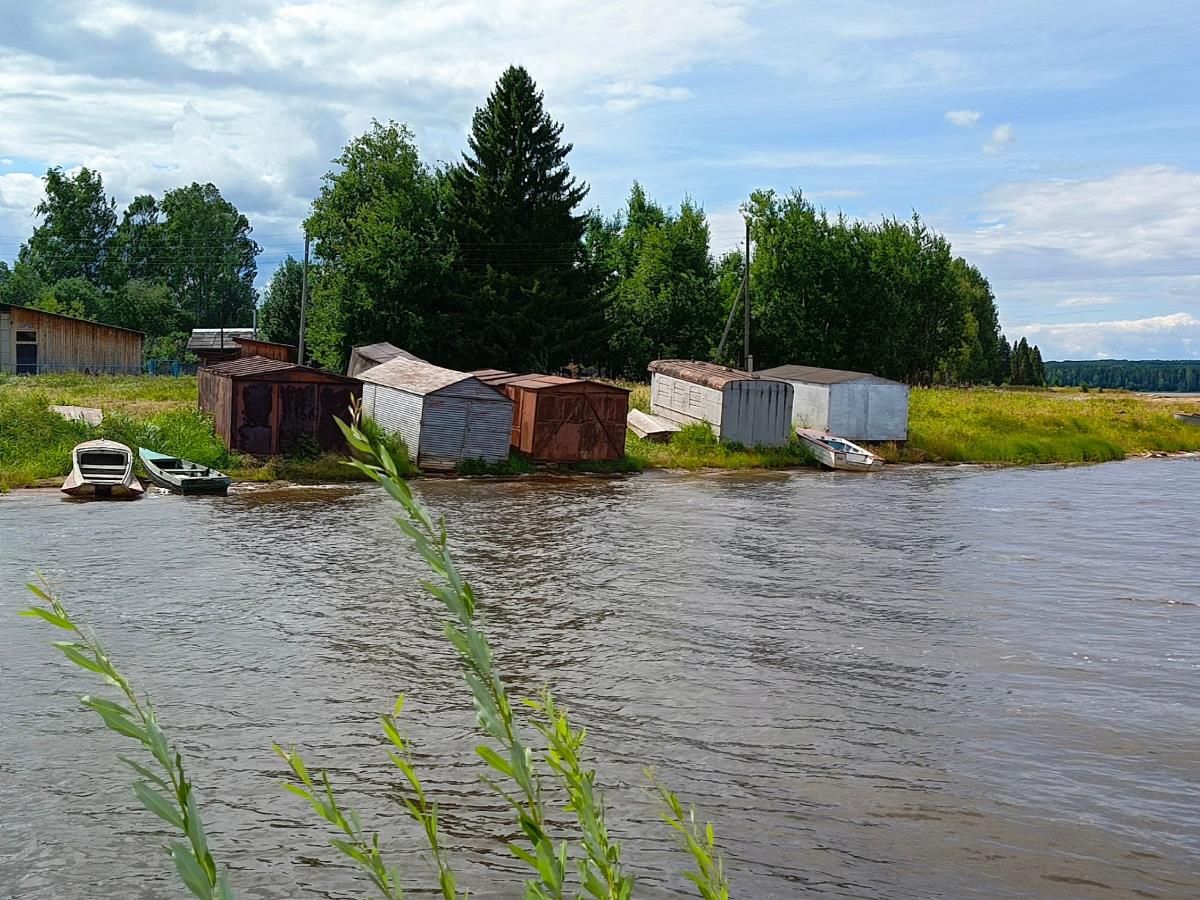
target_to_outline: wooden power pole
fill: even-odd
[[[750,275],[751,249],[751,220],[747,217],[745,221],[746,228],[745,235],[745,266],[743,286],[744,314],[744,348],[745,370],[750,373],[754,372],[753,358],[750,348],[751,320]]]
[[[305,359],[306,310],[308,291],[308,277],[310,240],[307,228],[305,228],[304,253],[302,269],[302,281],[297,362],[303,366]]]

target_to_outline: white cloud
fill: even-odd
[[[991,192],[985,199],[980,228],[955,238],[956,246],[978,255],[1019,254],[1065,257],[1094,266],[1112,266],[1151,262],[1180,262],[1194,270],[1200,263],[1200,173],[1159,165],[1126,170],[1104,178],[1074,181],[1056,180],[1007,184]]]
[[[13,164],[13,160],[10,158],[0,158],[0,165],[10,166]]]
[[[1061,308],[1090,308],[1108,306],[1116,303],[1116,298],[1109,296],[1083,296],[1079,297],[1069,297],[1058,301],[1055,305]]]
[[[1116,358],[1200,358],[1200,318],[1184,311],[1170,314],[1139,319],[1109,321],[1019,325],[1008,332],[1014,340],[1023,337],[1039,346],[1045,359]]]
[[[951,124],[960,127],[968,127],[976,125],[979,121],[982,115],[981,111],[965,109],[953,109],[947,111],[944,116],[945,120]]]
[[[994,128],[989,141],[983,145],[984,152],[990,154],[999,154],[1004,148],[1015,140],[1015,136],[1014,129],[1011,123],[1004,123]]]

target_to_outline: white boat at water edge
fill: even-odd
[[[822,465],[832,469],[851,471],[876,471],[884,466],[883,458],[844,438],[814,429],[799,428],[795,432],[802,442]]]
[[[78,444],[72,451],[72,470],[61,488],[62,492],[74,497],[105,499],[136,499],[144,494],[144,488],[133,473],[133,455],[130,448],[121,443],[105,439],[97,439]]]

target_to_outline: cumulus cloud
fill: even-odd
[[[945,120],[951,124],[960,127],[968,127],[976,125],[979,121],[982,115],[981,111],[965,109],[953,109],[947,111],[944,116]]]
[[[999,154],[1007,146],[1015,140],[1015,136],[1014,129],[1011,123],[1004,123],[994,128],[991,133],[990,140],[983,145],[984,152],[990,154]]]
[[[1012,335],[1021,336],[1040,346],[1044,359],[1114,358],[1150,358],[1179,359],[1200,358],[1200,318],[1185,311],[1138,319],[1089,322],[1020,325],[1010,330]]]
[[[51,18],[31,8],[6,12],[0,67],[0,156],[39,161],[33,167],[86,165],[102,172],[106,187],[123,204],[142,191],[158,194],[183,183],[212,181],[264,232],[295,231],[333,158],[348,139],[366,129],[372,117],[412,123],[424,156],[432,161],[456,158],[472,114],[505,66],[517,61],[527,66],[545,90],[550,113],[571,125],[570,141],[598,126],[612,147],[624,136],[616,124],[633,109],[651,104],[687,102],[692,93],[672,80],[695,65],[721,57],[749,36],[746,6],[711,0],[618,0],[602,5],[576,0],[547,5],[515,0],[450,0],[444,3],[396,4],[390,0],[330,0],[305,4],[271,0],[247,4],[226,0],[165,4],[139,0],[60,0]],[[0,207],[0,233],[28,233],[32,204],[26,180],[7,183]]]

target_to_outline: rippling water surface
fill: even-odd
[[[1029,470],[911,469],[858,478],[807,473],[512,482],[423,481],[417,487],[427,504],[447,517],[456,550],[482,598],[501,665],[521,692],[549,682],[584,724],[641,897],[668,897],[687,886],[641,775],[647,763],[715,823],[737,897],[1198,897],[1200,880],[1200,460],[1144,460],[1086,468]],[[283,772],[269,745],[296,743],[384,833],[397,862],[429,884],[414,830],[396,805],[375,717],[399,691],[410,698],[404,715],[465,882],[483,897],[518,896],[521,873],[498,839],[512,834],[505,812],[478,781],[470,709],[441,635],[437,611],[416,585],[419,567],[399,539],[390,502],[375,488],[262,491],[206,500],[155,494],[133,504],[67,502],[55,492],[15,492],[0,501],[0,897],[177,897],[153,818],[138,810],[116,753],[125,749],[73,697],[95,686],[52,652],[50,628],[14,617],[27,600],[18,585],[40,567],[138,684],[152,692],[166,726],[190,759],[216,847],[242,897],[357,897],[368,885],[334,858],[312,816],[279,786]]]

